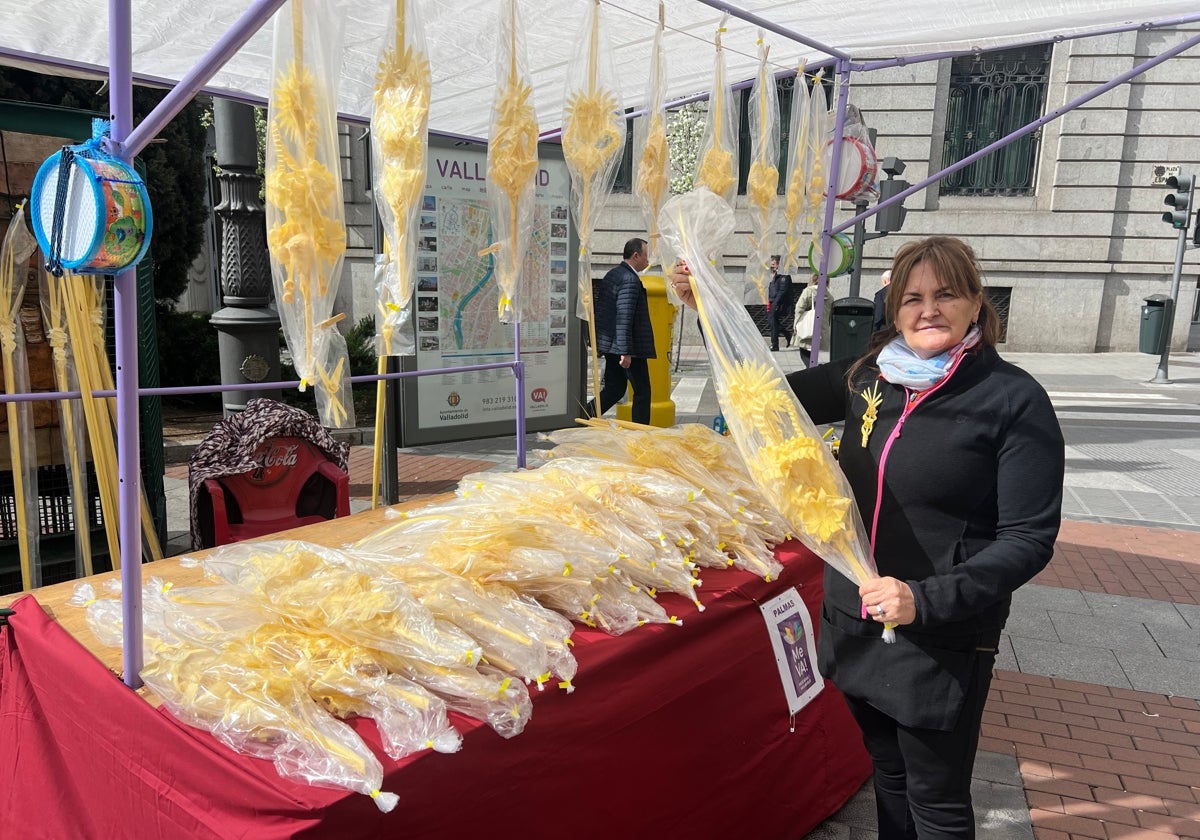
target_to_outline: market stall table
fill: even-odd
[[[814,619],[821,599],[821,562],[792,542],[777,552],[786,567],[779,580],[768,583],[738,570],[705,571],[701,595],[706,611],[675,595],[660,599],[683,626],[651,625],[615,638],[581,626],[573,635],[579,667],[574,694],[551,688],[534,694],[533,717],[523,733],[507,741],[476,720],[450,715],[465,738],[461,752],[447,755],[426,751],[395,763],[383,755],[373,722],[352,722],[384,762],[384,790],[398,794],[401,802],[391,814],[380,813],[369,797],[339,789],[317,788],[283,780],[269,762],[236,754],[206,733],[184,725],[114,677],[121,652],[100,646],[84,623],[84,609],[65,604],[75,584],[59,584],[10,600],[15,613],[0,633],[0,764],[6,783],[0,796],[3,825],[20,825],[22,837],[107,836],[174,837],[372,837],[561,836],[582,830],[592,836],[798,838],[839,808],[861,785],[871,769],[856,727],[835,687],[829,685],[791,720],[759,604],[795,586]],[[383,513],[375,511],[287,532],[314,542],[339,546],[379,526]],[[144,566],[143,574],[190,586],[201,574],[171,558]]]

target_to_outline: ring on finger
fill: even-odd
[[[876,616],[883,616],[885,611],[883,605],[877,605],[876,610]]]

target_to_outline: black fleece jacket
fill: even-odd
[[[1012,592],[1039,572],[1050,561],[1060,522],[1064,459],[1063,437],[1047,394],[1029,374],[1002,360],[992,348],[980,348],[964,357],[950,376],[923,396],[880,379],[876,368],[864,365],[850,388],[845,377],[852,359],[790,374],[788,380],[815,424],[845,421],[838,458],[853,490],[880,574],[904,580],[913,591],[917,614],[914,624],[897,628],[897,645],[882,644],[880,624],[862,618],[857,585],[827,567],[820,644],[820,670],[846,693],[863,699],[907,725],[949,729],[957,717],[976,648],[994,648],[1008,615]],[[864,416],[868,408],[867,390],[880,397],[873,427],[863,443]]]

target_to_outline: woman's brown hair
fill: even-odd
[[[933,236],[919,241],[907,243],[896,252],[891,269],[891,278],[885,298],[886,326],[871,336],[865,354],[852,365],[846,377],[851,381],[863,365],[873,362],[879,350],[894,338],[897,332],[895,325],[910,273],[919,264],[924,263],[932,270],[938,279],[960,297],[982,301],[977,323],[981,331],[981,344],[992,348],[998,341],[1000,334],[999,316],[983,290],[980,267],[971,247],[957,238],[946,236]]]

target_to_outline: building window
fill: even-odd
[[[942,166],[954,164],[1041,116],[1045,106],[1052,45],[1046,45],[989,52],[955,58],[952,63]],[[1040,128],[941,179],[941,195],[991,195],[1016,196],[1033,194],[1041,132]]]
[[[625,143],[620,156],[612,190],[613,193],[630,194],[633,190],[633,171],[634,166],[633,151],[634,119],[627,117]]]
[[[983,288],[985,293],[998,315],[999,329],[999,344],[1007,341],[1007,328],[1009,319],[1012,291],[1011,287],[988,287]]]

